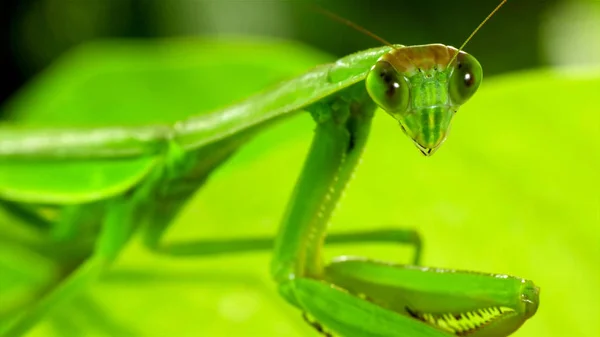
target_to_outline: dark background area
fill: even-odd
[[[310,9],[309,1],[293,1],[185,0],[173,1],[151,0],[3,0],[1,9],[2,39],[1,69],[4,84],[0,92],[0,104],[27,81],[67,50],[86,41],[102,38],[156,38],[223,34],[271,36],[302,41],[338,56],[381,44],[377,41]],[[364,27],[392,43],[412,44],[443,43],[458,47],[499,2],[495,0],[436,0],[424,1],[404,0],[378,1],[356,0],[323,0],[313,2]],[[556,12],[557,5],[572,2],[598,4],[597,0],[511,0],[504,6],[469,44],[466,49],[484,64],[485,74],[489,75],[546,65],[549,59],[544,54],[541,25]]]

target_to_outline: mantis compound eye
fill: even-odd
[[[453,104],[457,105],[461,105],[467,101],[477,90],[482,80],[482,68],[478,61],[472,56],[464,52],[460,52],[457,56],[455,65],[449,79],[449,85],[448,89],[450,98]]]
[[[372,68],[366,78],[366,86],[369,94],[376,104],[390,114],[398,114],[408,110],[409,102],[409,84],[407,79],[402,75],[387,61],[380,60]]]

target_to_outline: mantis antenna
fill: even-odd
[[[391,43],[365,28],[349,20],[342,17],[319,6],[315,5],[309,6],[314,10],[332,19],[348,26],[376,40],[395,50],[399,49],[391,44]],[[405,56],[406,60],[414,66],[414,65],[411,59]]]
[[[397,49],[391,43],[375,34],[363,27],[349,20],[342,17],[319,6],[315,5],[309,6],[314,10],[334,20],[344,24],[372,38],[392,48]]]
[[[450,64],[455,60],[457,56],[463,49],[466,45],[472,38],[489,19],[509,0],[502,0],[500,4],[482,21],[479,25],[470,35],[460,47],[456,52],[453,57],[449,62],[448,64]]]
[[[316,5],[311,5],[312,9],[332,19],[348,26],[380,42],[394,49],[398,49],[386,40],[373,33],[365,28],[355,23],[336,14]],[[456,58],[466,45],[472,38],[493,15],[509,0],[502,0],[500,4],[483,20],[469,36],[456,52],[452,58],[447,64],[451,64]],[[407,57],[405,57],[409,62],[414,65],[411,60]]]

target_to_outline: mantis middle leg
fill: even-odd
[[[0,326],[0,336],[20,336],[24,334],[55,306],[70,298],[90,283],[96,280],[100,274],[108,268],[116,258],[131,236],[137,226],[135,215],[137,201],[135,197],[128,200],[122,196],[106,201],[106,212],[101,222],[100,233],[92,253],[67,276],[39,299],[27,306],[11,320]]]
[[[203,159],[193,165],[188,164],[194,171],[196,181],[194,185],[187,185],[190,189],[188,194],[171,198],[165,198],[154,207],[155,212],[150,218],[144,232],[144,242],[146,246],[157,253],[181,257],[206,257],[216,255],[271,250],[275,245],[273,237],[269,236],[261,236],[246,238],[237,238],[213,240],[208,238],[178,242],[164,242],[163,237],[174,217],[181,209],[189,197],[204,185],[209,178],[211,173],[227,160],[248,137],[244,135],[236,135],[230,140],[202,149],[198,153],[191,155]],[[418,265],[421,254],[421,241],[417,232],[413,230],[388,227],[379,228],[347,233],[334,234],[327,238],[327,244],[339,244],[380,242],[406,244],[414,246],[415,250],[413,262]],[[206,226],[211,224],[204,224],[199,220],[198,226]]]

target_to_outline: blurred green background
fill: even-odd
[[[600,198],[598,191],[600,124],[596,98],[600,88],[600,3],[594,0],[550,1],[510,1],[465,48],[482,63],[486,77],[478,95],[458,112],[448,143],[432,158],[422,158],[390,118],[379,113],[361,166],[332,221],[333,232],[385,226],[418,227],[425,239],[425,265],[513,274],[531,279],[541,287],[541,304],[538,313],[515,336],[599,336],[600,298]],[[305,8],[303,3],[288,1],[43,1],[5,1],[3,65],[2,117],[12,124],[75,125],[83,113],[98,116],[97,124],[123,123],[117,120],[152,113],[152,121],[175,120],[181,116],[222,107],[317,65],[380,43]],[[149,254],[135,241],[112,270],[80,296],[62,306],[32,331],[31,336],[316,336],[297,311],[284,304],[268,277],[269,253],[207,259],[170,259]],[[310,141],[312,126],[309,116],[301,116],[267,131],[238,153],[189,204],[168,233],[171,239],[204,237],[219,238],[274,234]],[[495,1],[330,1],[318,4],[365,27],[391,42],[406,44],[443,43],[458,46],[496,5]],[[0,311],[11,301],[37,295],[44,286],[61,276],[66,267],[27,250],[11,237],[37,237],[0,211]],[[328,249],[328,255],[351,254],[403,262],[408,261],[411,251],[399,247],[349,246]]]
[[[343,0],[300,1],[260,0],[178,0],[174,1],[152,0],[97,0],[75,1],[51,0],[4,0],[1,21],[4,46],[1,53],[4,87],[0,93],[0,99],[5,99],[17,88],[67,50],[83,42],[100,38],[133,37],[151,39],[155,38],[206,35],[253,35],[277,37],[300,41],[337,56],[379,45],[376,41],[309,9],[307,5],[316,4],[353,21],[389,41],[408,45],[440,42],[458,47],[499,2],[495,0],[423,1],[395,0],[391,1]],[[521,0],[509,2],[468,46],[468,51],[477,57],[485,66],[486,75],[546,65],[598,63],[600,59],[598,11],[598,0]]]

